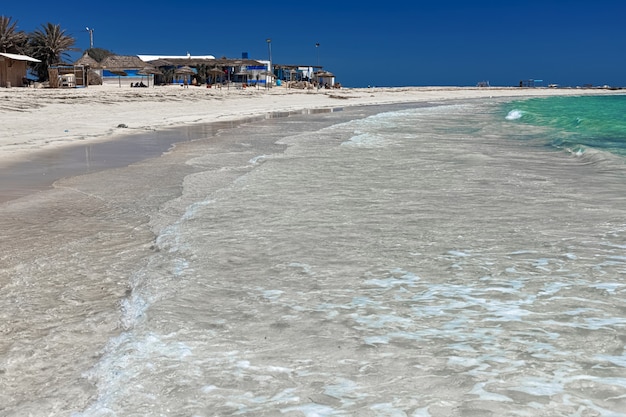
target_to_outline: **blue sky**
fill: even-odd
[[[19,29],[29,32],[48,22],[58,24],[77,40],[76,47],[82,50],[89,48],[89,34],[84,27],[93,28],[94,45],[121,54],[213,55],[235,58],[248,51],[250,58],[268,59],[267,38],[271,38],[272,58],[275,63],[300,65],[317,64],[336,74],[337,81],[348,87],[426,85],[472,85],[485,80],[494,85],[518,85],[521,79],[542,79],[546,83],[575,86],[584,84],[626,86],[626,0],[567,1],[555,0],[486,1],[432,0],[359,2],[338,0],[325,2],[235,0],[229,3],[212,1],[162,2],[128,2],[112,1],[66,5],[61,2],[37,1],[38,5],[23,6],[14,1],[3,5],[0,13],[17,21]]]

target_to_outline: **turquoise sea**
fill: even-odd
[[[626,415],[626,170],[623,97],[532,98],[518,101],[495,99],[341,108],[261,118],[217,126],[194,126],[172,131],[182,141],[158,157],[59,179],[51,190],[0,203],[0,416],[90,417],[331,416],[431,417],[478,416],[622,417]],[[74,153],[92,167],[115,152],[95,146]]]
[[[622,156],[626,156],[626,96],[622,95],[608,96],[558,97],[540,98],[518,101],[506,104],[506,108],[510,109],[507,115],[508,120],[530,125],[542,126],[548,128],[546,135],[542,138],[548,145],[575,153],[583,153],[589,150],[594,150],[610,152]]]

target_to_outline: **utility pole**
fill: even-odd
[[[269,61],[268,68],[268,72],[273,75],[272,61],[271,46],[271,40],[272,39],[268,38],[266,40],[268,47],[268,53]],[[265,82],[266,88],[268,88],[268,82],[271,78],[266,75],[266,84]]]
[[[91,29],[88,27],[86,27],[87,32],[89,32],[90,36],[90,49],[93,49],[93,33],[94,29],[93,28]]]
[[[317,64],[318,68],[320,64],[319,55],[319,48],[320,44],[318,43],[315,44],[317,55]]]

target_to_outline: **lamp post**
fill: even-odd
[[[267,38],[266,41],[268,45],[268,54],[270,65],[269,63],[270,68],[267,69],[271,71],[271,64],[272,59],[271,48],[271,39],[269,38]]]
[[[93,28],[91,29],[88,27],[86,27],[86,30],[89,32],[90,36],[90,49],[93,49],[93,33],[94,29]]]
[[[271,39],[269,38],[268,38],[266,40],[268,47],[268,55],[269,59],[268,70],[269,73],[273,74],[272,65],[271,43]],[[266,89],[268,86],[268,76],[266,76]]]
[[[319,57],[319,48],[320,44],[318,43],[316,43],[315,46],[317,54],[317,66],[319,67],[320,62]]]
[[[321,68],[320,67],[319,50],[319,46],[320,46],[319,42],[315,44],[315,45],[317,56],[317,62],[318,72]],[[317,85],[318,91],[320,87],[319,78],[319,77],[317,77]],[[314,70],[312,75],[316,74]]]

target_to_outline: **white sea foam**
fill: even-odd
[[[342,143],[341,146],[349,147],[366,148],[381,148],[386,146],[386,140],[381,136],[368,133],[360,134],[351,137],[349,140]]]
[[[145,373],[159,372],[153,360],[160,357],[170,362],[185,361],[188,356],[192,355],[191,349],[185,344],[175,340],[170,336],[166,336],[150,333],[139,339],[129,332],[127,332],[112,340],[107,347],[106,352],[98,366],[86,373],[86,377],[96,382],[99,392],[98,400],[90,405],[85,411],[72,413],[72,417],[84,417],[117,416],[115,410],[124,396],[128,394],[128,389],[136,394],[138,403],[150,402],[155,400],[148,391],[142,390],[142,385],[133,384],[133,381],[141,381],[140,374]]]
[[[270,156],[266,155],[259,155],[249,160],[249,163],[253,164],[257,164],[266,160]]]
[[[377,286],[383,288],[389,289],[403,285],[414,286],[421,279],[413,273],[399,269],[390,272],[394,275],[393,277],[377,279],[375,278],[364,281],[365,284],[369,284]]]
[[[455,257],[467,257],[472,256],[468,253],[463,251],[453,250],[451,250],[447,253]]]
[[[149,304],[142,296],[136,293],[132,293],[131,296],[126,298],[121,301],[121,313],[122,311],[121,321],[122,327],[126,330],[131,329],[145,314],[145,312]]]
[[[263,290],[262,289],[264,298],[265,298],[271,301],[276,301],[284,292],[285,291],[279,290]]]
[[[523,111],[515,109],[510,111],[509,112],[505,118],[505,119],[510,120],[517,120],[523,117]]]

